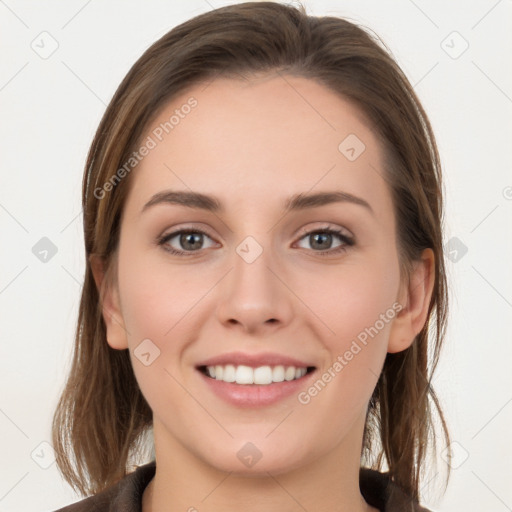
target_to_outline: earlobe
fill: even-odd
[[[408,348],[413,342],[418,333],[422,330],[426,322],[435,279],[435,256],[432,249],[428,248],[423,251],[420,260],[414,262],[413,270],[408,284],[401,295],[400,299],[400,303],[403,307],[394,320],[391,329],[388,345],[388,353],[394,353],[399,352]]]
[[[113,284],[113,279],[109,278],[108,274],[105,270],[105,264],[102,258],[97,254],[90,254],[89,261],[100,299],[102,313],[106,328],[106,335],[108,344],[114,349],[121,350],[128,348],[127,332],[125,327],[120,304],[118,291],[117,287]]]

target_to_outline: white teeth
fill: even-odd
[[[226,382],[235,382],[236,378],[236,370],[235,366],[231,365],[226,365],[224,368],[223,376],[223,380]]]
[[[272,373],[272,378],[273,382],[280,382],[284,381],[285,374],[285,370],[283,366],[279,365],[279,366],[274,367]]]
[[[268,366],[259,367],[254,369],[253,374],[254,372],[254,384],[267,385],[272,383],[272,369]]]
[[[247,366],[240,365],[236,369],[235,378],[236,384],[254,384],[254,374],[253,369]],[[223,380],[221,377],[219,380]]]
[[[285,373],[285,380],[290,381],[294,379],[295,377],[295,368],[293,367],[287,367]]]
[[[267,365],[255,368],[243,365],[236,366],[230,364],[223,366],[224,365],[208,366],[206,369],[209,376],[215,379],[230,383],[234,382],[245,385],[249,384],[266,385],[285,381],[291,381],[303,377],[307,372],[307,368],[290,366],[286,367],[279,365],[272,367]]]

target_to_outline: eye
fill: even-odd
[[[208,248],[202,246],[204,242],[204,236],[211,240],[212,240],[204,231],[197,229],[183,229],[163,236],[158,239],[158,245],[161,245],[167,251],[175,255],[179,255],[188,256],[195,252],[197,252],[201,249]],[[178,244],[183,250],[173,248],[170,243],[175,237]],[[213,244],[208,247],[214,246]]]
[[[165,235],[157,239],[157,244],[173,255],[182,256],[191,256],[203,249],[215,246],[215,244],[212,239],[207,233],[199,229],[190,229],[181,229]],[[346,251],[348,247],[355,245],[354,239],[347,235],[341,230],[328,226],[306,232],[300,240],[306,239],[310,244],[313,251],[319,255],[331,255]],[[331,246],[335,238],[341,239],[341,244],[333,248]],[[213,243],[204,248],[205,237]],[[177,240],[172,243],[179,245],[178,249],[170,243],[175,239]]]
[[[314,252],[320,255],[330,255],[339,253],[348,249],[346,248],[354,245],[354,239],[345,234],[343,231],[326,226],[326,227],[321,228],[307,232],[301,239],[302,240],[306,239],[313,249],[323,249],[321,250],[314,250]],[[338,238],[342,243],[333,249],[331,246],[334,238]]]

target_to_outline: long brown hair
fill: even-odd
[[[448,429],[431,381],[440,353],[447,321],[447,287],[442,240],[443,205],[440,161],[431,125],[409,81],[380,40],[355,24],[341,18],[308,16],[303,6],[296,7],[270,2],[251,2],[223,7],[195,17],[171,30],[155,43],[138,59],[118,88],[101,121],[89,151],[83,179],[83,203],[86,264],[71,371],[53,418],[52,432],[58,467],[72,487],[84,495],[99,492],[129,473],[129,461],[142,457],[144,435],[152,428],[152,412],[137,384],[127,350],[113,350],[107,343],[101,303],[102,297],[95,284],[88,256],[98,253],[106,264],[106,282],[115,282],[121,212],[129,189],[131,172],[119,180],[119,169],[129,160],[154,116],[171,99],[197,82],[269,71],[288,73],[316,80],[356,105],[368,118],[380,140],[386,159],[385,178],[393,195],[402,278],[409,276],[411,265],[426,247],[435,253],[435,281],[426,323],[408,350],[387,354],[382,372],[368,406],[361,462],[372,461],[373,469],[382,469],[385,463],[393,480],[415,499],[419,500],[420,480],[430,444],[436,451],[433,404],[439,416],[446,446],[450,441]]]

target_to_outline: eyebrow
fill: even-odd
[[[141,214],[153,206],[159,204],[175,204],[194,209],[199,209],[216,213],[223,213],[225,210],[220,200],[214,196],[206,195],[198,192],[186,191],[165,190],[157,193],[142,207]],[[334,203],[352,203],[363,207],[369,211],[372,215],[376,215],[368,202],[361,198],[349,193],[341,191],[325,191],[327,192],[309,193],[310,194],[303,193],[295,194],[287,199],[284,206],[284,211],[299,211],[318,207]]]

